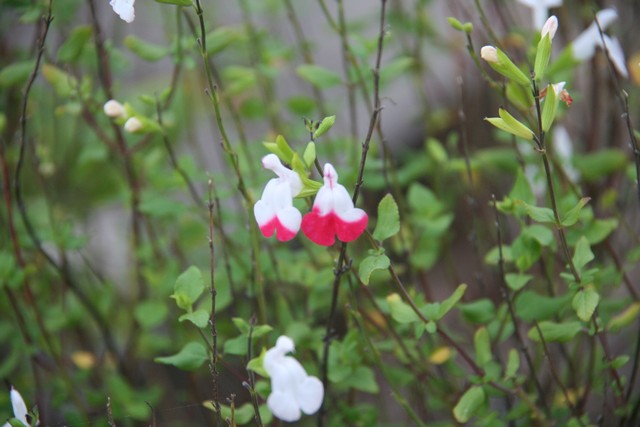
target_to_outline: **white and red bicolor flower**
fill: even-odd
[[[324,168],[324,186],[318,191],[313,205],[312,212],[306,214],[302,220],[302,229],[305,235],[316,244],[324,246],[333,245],[336,235],[340,241],[347,242],[353,241],[363,233],[368,223],[368,215],[361,209],[355,208],[353,202],[344,186],[338,184],[338,175],[333,166],[327,162]]]
[[[302,219],[301,213],[293,205],[293,198],[302,190],[302,182],[297,173],[285,167],[275,154],[270,154],[262,158],[262,164],[264,168],[272,170],[278,177],[270,180],[264,188],[261,199],[254,204],[254,216],[264,237],[271,237],[275,231],[278,241],[287,241],[293,239],[299,230]]]
[[[285,354],[295,351],[295,346],[292,339],[283,335],[278,338],[276,345],[265,353],[263,366],[271,378],[271,393],[267,399],[267,406],[274,416],[286,422],[291,422],[299,420],[302,412],[306,414],[313,414],[320,408],[324,395],[324,388],[322,383],[318,378],[308,375],[302,365],[294,358]]]
[[[25,403],[22,397],[18,391],[12,386],[10,393],[10,398],[12,405],[14,416],[14,418],[21,422],[25,426],[29,426],[31,425],[27,419],[28,411]],[[10,423],[6,422],[2,427],[10,427]]]

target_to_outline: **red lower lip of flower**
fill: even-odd
[[[264,224],[259,227],[263,235],[268,238],[272,236],[275,231],[277,240],[283,242],[288,241],[294,238],[297,232],[298,231],[292,231],[286,228],[279,220],[275,215],[270,221]]]
[[[364,231],[368,223],[368,217],[365,215],[356,221],[352,222],[345,221],[333,212],[331,212],[323,216],[319,214],[319,210],[314,208],[314,210],[303,217],[301,227],[303,232],[310,240],[319,245],[324,246],[331,246],[335,241],[335,235],[341,242],[349,242],[358,238]]]

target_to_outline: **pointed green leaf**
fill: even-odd
[[[276,144],[281,153],[285,156],[281,159],[285,162],[291,164],[295,153],[291,148],[285,139],[281,134],[276,137]]]
[[[201,272],[196,266],[191,266],[178,277],[174,285],[174,293],[171,297],[175,299],[179,307],[183,309],[190,310],[192,304],[197,300],[204,290],[205,286]]]
[[[585,322],[589,322],[595,311],[599,302],[600,296],[594,289],[586,288],[585,289],[579,290],[574,297],[572,302],[572,306],[576,312],[578,318]]]
[[[550,223],[554,224],[556,223],[554,214],[552,209],[548,208],[534,206],[527,203],[521,200],[515,200],[515,204],[521,204],[525,209],[528,215],[535,221],[543,223]]]
[[[474,335],[474,345],[476,357],[476,362],[481,368],[491,361],[492,355],[490,339],[488,330],[484,327],[480,327]]]
[[[390,260],[386,255],[382,254],[375,254],[367,257],[360,263],[359,272],[360,278],[364,284],[368,285],[372,272],[378,270],[385,270],[389,268],[390,264]]]
[[[169,51],[167,47],[146,42],[133,35],[129,35],[124,40],[124,44],[128,49],[141,58],[147,61],[154,62],[158,61],[168,55]]]
[[[0,71],[0,87],[7,87],[17,85],[21,85],[27,81],[34,68],[35,62],[34,60],[26,60],[28,61],[16,62],[3,67]]]
[[[632,304],[623,311],[611,319],[607,325],[607,329],[612,332],[616,332],[627,326],[637,319],[640,312],[640,301]]]
[[[399,323],[411,323],[416,322],[420,320],[416,313],[414,311],[409,305],[402,301],[400,297],[396,292],[387,296],[386,299],[390,309],[390,313],[393,319]]]
[[[378,241],[382,241],[396,234],[400,229],[400,220],[398,207],[392,195],[388,194],[383,197],[378,206],[378,218],[375,229],[372,236]]]
[[[527,140],[533,140],[533,132],[525,125],[510,114],[507,110],[503,108],[499,108],[499,115],[504,121],[508,127],[512,129],[513,134]]]
[[[315,131],[313,135],[314,140],[315,139],[321,136],[327,132],[334,125],[336,117],[334,114],[333,116],[325,117],[320,123]]]
[[[527,274],[509,273],[505,275],[505,280],[510,289],[517,291],[523,288],[534,276]]]
[[[509,350],[507,365],[505,371],[505,379],[514,378],[519,368],[520,364],[520,360],[518,351],[514,349]]]
[[[87,25],[85,26],[80,26],[75,28],[64,43],[61,46],[58,50],[57,55],[58,60],[62,62],[72,62],[77,60],[87,44],[91,40],[92,34],[92,27]]]
[[[156,0],[156,2],[160,3],[177,5],[178,6],[185,6],[187,7],[192,5],[192,1],[190,0]]]
[[[463,296],[467,288],[467,284],[460,284],[452,294],[450,297],[441,302],[439,309],[438,315],[436,320],[438,320],[445,316],[458,302]]]
[[[323,89],[333,87],[341,84],[342,80],[340,76],[336,73],[323,67],[316,65],[310,65],[306,64],[300,66],[296,69],[296,73],[303,79],[314,86]]]
[[[566,342],[571,340],[575,335],[581,331],[582,327],[582,323],[577,321],[573,322],[558,323],[550,321],[543,321],[539,323],[539,327],[546,342]],[[542,341],[536,327],[535,326],[530,329],[528,334],[529,338],[536,342],[540,342]]]
[[[253,371],[257,373],[264,378],[268,378],[270,377],[268,373],[264,367],[264,357],[266,353],[266,349],[263,348],[260,355],[250,360],[247,365],[247,370]]]
[[[580,212],[585,205],[590,201],[590,197],[585,197],[580,200],[577,205],[567,212],[561,219],[561,224],[566,227],[574,225],[578,221]]]
[[[183,347],[179,352],[171,356],[161,357],[154,358],[155,362],[171,365],[183,370],[192,371],[198,368],[209,359],[209,357],[205,348],[200,342],[190,342]]]
[[[181,315],[178,320],[181,322],[186,320],[191,322],[197,327],[201,329],[207,327],[209,323],[210,314],[205,310],[200,309],[195,311]]]
[[[485,402],[485,392],[481,386],[472,386],[464,393],[454,408],[453,413],[456,420],[461,423],[467,423],[475,413]]]
[[[582,270],[585,265],[594,259],[594,255],[591,250],[590,245],[587,239],[583,235],[576,244],[572,261],[575,267],[578,271]]]
[[[309,142],[303,154],[303,159],[306,164],[308,168],[311,168],[315,161],[316,157],[316,149],[315,144],[312,140],[311,142]]]

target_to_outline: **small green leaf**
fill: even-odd
[[[192,304],[197,300],[204,290],[204,283],[201,271],[196,266],[191,266],[178,277],[174,285],[174,293],[171,297],[175,299],[181,309],[190,309]],[[188,307],[183,305],[188,304]]]
[[[255,372],[261,376],[265,378],[269,378],[270,377],[268,373],[264,367],[264,357],[267,351],[263,348],[260,355],[250,360],[247,365],[247,369]]]
[[[58,50],[57,55],[58,60],[62,62],[74,62],[79,58],[87,43],[91,40],[92,32],[92,27],[87,25],[88,26],[80,26],[75,28],[64,43],[61,46]]]
[[[541,120],[542,124],[542,128],[544,132],[548,132],[552,125],[556,115],[557,109],[559,102],[559,96],[556,92],[555,85],[549,84],[547,89],[546,94],[542,108],[542,115]]]
[[[492,355],[490,339],[488,330],[484,327],[480,327],[474,335],[474,345],[476,356],[476,362],[481,368],[491,361]]]
[[[637,319],[640,312],[640,301],[632,304],[623,311],[611,319],[607,325],[607,329],[612,332],[617,332],[623,328],[627,326]]]
[[[578,291],[574,297],[572,302],[572,306],[576,312],[578,318],[585,322],[589,322],[595,311],[599,302],[600,298],[599,294],[593,289],[589,288],[587,288]]]
[[[461,423],[467,423],[475,413],[485,402],[485,394],[484,389],[480,386],[472,386],[464,393],[454,408],[453,413],[456,420]]]
[[[396,292],[387,296],[386,299],[390,309],[390,313],[393,319],[399,323],[412,323],[420,320],[418,316],[410,306],[402,301],[400,297]]]
[[[575,267],[580,272],[588,263],[594,259],[594,255],[591,250],[590,245],[587,239],[584,236],[580,238],[576,244],[572,261]]]
[[[574,207],[565,214],[561,220],[561,224],[566,227],[574,225],[577,221],[579,217],[580,212],[585,205],[590,201],[590,197],[585,197],[580,200],[575,207]]]
[[[392,195],[388,194],[383,197],[378,206],[378,218],[375,229],[373,233],[374,238],[379,241],[383,241],[399,232],[400,228],[400,220],[398,207]]]
[[[615,358],[615,359],[611,361],[611,366],[615,369],[619,369],[626,365],[630,359],[631,358],[627,355],[622,355]]]
[[[452,294],[450,297],[441,302],[439,309],[438,315],[436,320],[438,320],[445,316],[458,302],[463,296],[467,288],[467,284],[460,284]]]
[[[183,347],[179,352],[171,356],[161,357],[154,358],[155,362],[171,365],[183,370],[192,371],[198,368],[209,359],[209,357],[205,348],[200,342],[190,342]]]
[[[464,30],[463,24],[457,19],[454,17],[448,17],[446,18],[451,27],[459,31],[463,32]]]
[[[378,270],[385,270],[389,268],[390,264],[390,260],[386,255],[382,254],[368,255],[360,264],[359,270],[359,274],[360,278],[364,284],[368,285],[372,272]]]
[[[378,385],[375,378],[375,375],[372,369],[366,366],[360,365],[354,370],[348,378],[347,383],[348,385],[357,390],[373,394],[378,393],[379,389]]]
[[[509,273],[505,275],[505,280],[510,289],[517,291],[523,288],[533,277],[532,275],[526,274]]]
[[[221,26],[206,35],[206,48],[209,55],[215,54],[223,50],[233,44],[244,39],[245,36],[243,31],[237,28],[226,26]]]
[[[573,322],[558,323],[550,321],[541,321],[538,325],[546,342],[566,342],[571,340],[582,328],[582,323],[577,321]],[[530,329],[528,334],[529,338],[536,342],[540,342],[542,341],[536,327],[535,326]]]
[[[248,336],[250,330],[250,326],[248,322],[246,322],[243,318],[237,317],[233,317],[232,321],[236,327],[241,333],[242,335],[247,336]]]
[[[507,365],[505,371],[505,378],[507,379],[514,378],[519,368],[520,364],[520,360],[518,351],[514,349],[509,350]]]
[[[288,163],[289,163],[286,159],[286,155],[278,146],[275,142],[263,142],[262,144],[272,153],[277,155],[279,159]]]
[[[69,97],[80,88],[77,79],[69,74],[54,66],[49,64],[42,64],[42,73],[45,78],[53,87],[58,96],[65,98]]]
[[[525,202],[521,200],[515,200],[515,204],[521,204],[525,209],[528,215],[535,221],[543,223],[550,223],[554,224],[556,223],[554,214],[552,209],[530,205]]]
[[[333,87],[339,85],[342,81],[339,75],[332,71],[317,65],[310,65],[306,64],[299,66],[296,70],[296,72],[300,77],[314,86],[323,89]]]
[[[540,295],[533,291],[525,290],[520,293],[517,297],[515,303],[516,312],[519,318],[526,322],[538,321],[550,319],[568,305],[572,297],[570,293],[559,297],[552,297]]]
[[[321,136],[327,132],[334,125],[336,117],[334,114],[333,116],[325,117],[320,123],[315,131],[313,135],[314,140],[315,139]]]
[[[149,43],[144,41],[133,35],[129,35],[124,40],[124,44],[128,49],[141,58],[147,61],[154,62],[158,61],[163,58],[169,53],[169,49],[166,47]]]
[[[32,60],[17,62],[4,66],[0,72],[0,87],[8,87],[17,85],[21,85],[26,82],[30,75],[33,71],[35,63],[36,62]]]
[[[307,166],[307,167],[311,168],[315,161],[316,157],[316,150],[315,143],[312,141],[307,144],[307,146],[303,154],[303,159]]]
[[[295,154],[293,150],[282,135],[278,135],[276,138],[276,144],[278,148],[283,155],[282,160],[290,165],[292,163],[294,154]]]
[[[178,320],[181,322],[186,320],[191,322],[197,327],[201,329],[207,327],[209,323],[210,314],[205,310],[200,309],[195,311],[181,315]]]

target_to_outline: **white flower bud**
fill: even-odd
[[[113,118],[125,117],[126,113],[123,105],[115,100],[111,99],[105,103],[103,108],[106,115]]]
[[[481,58],[487,62],[497,64],[498,62],[498,56],[496,48],[488,45],[481,48]]]
[[[127,120],[124,126],[124,129],[130,133],[134,133],[139,131],[143,128],[143,124],[142,123],[137,117],[133,116]]]
[[[558,28],[558,21],[556,15],[549,17],[543,26],[541,32],[541,37],[545,37],[548,33],[550,38],[552,41],[554,37]]]

